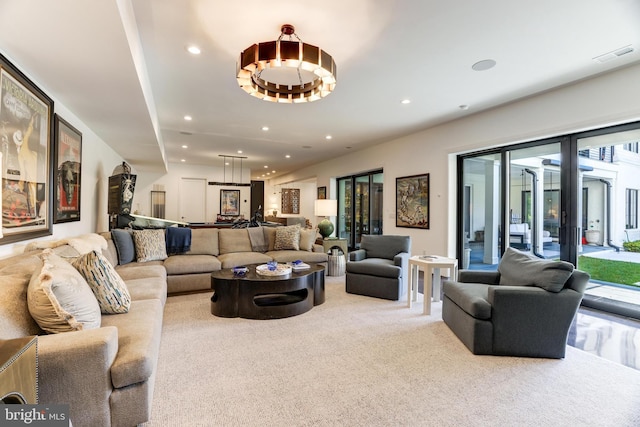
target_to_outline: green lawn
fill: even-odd
[[[578,260],[578,268],[589,273],[592,279],[615,283],[637,286],[634,283],[640,282],[640,264],[628,262],[616,261],[580,256]]]

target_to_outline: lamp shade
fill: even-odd
[[[331,216],[335,216],[337,213],[337,200],[323,199],[319,199],[315,201],[315,216],[322,216],[326,217]]]

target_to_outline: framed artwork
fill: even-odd
[[[240,190],[228,190],[220,189],[220,215],[227,216],[236,216],[240,215]]]
[[[80,221],[81,170],[82,154],[82,134],[57,114],[54,117],[54,130],[55,137],[54,150],[56,182],[55,195],[54,223]]]
[[[300,214],[300,190],[298,189],[283,188],[281,192],[281,198],[282,214]]]
[[[326,199],[326,186],[322,186],[324,187],[318,187],[317,192],[317,199]]]
[[[1,188],[2,202],[2,228],[0,228],[0,245],[52,234],[53,188],[52,124],[54,103],[48,96],[4,57],[0,54],[0,135],[2,178]]]
[[[429,229],[429,174],[418,175],[396,178],[396,226],[412,228]]]

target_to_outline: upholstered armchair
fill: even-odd
[[[346,265],[346,292],[356,294],[392,300],[397,300],[403,295],[407,288],[408,276],[408,264],[411,246],[411,236],[385,235],[362,235],[359,249],[349,253],[349,261]]]
[[[573,265],[562,261],[544,260],[509,247],[498,266],[498,271],[479,271],[461,270],[456,281],[445,281],[442,314],[443,320],[461,341],[475,354],[555,358],[564,358],[568,333],[590,277],[587,273],[574,269]]]

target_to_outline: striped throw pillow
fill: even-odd
[[[131,298],[126,284],[106,258],[95,250],[76,259],[72,264],[85,279],[94,293],[102,314],[115,314],[128,312],[131,304]]]

